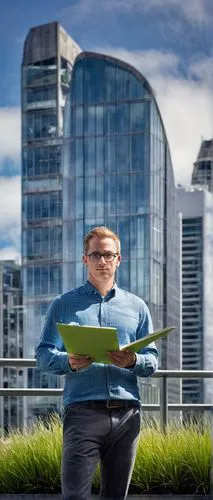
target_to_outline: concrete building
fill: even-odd
[[[201,185],[206,186],[210,192],[213,192],[213,139],[208,140],[203,140],[201,144],[199,152],[193,169],[191,185]]]
[[[69,86],[73,65],[76,55],[80,52],[80,48],[57,22],[31,28],[25,40],[22,65],[22,219],[22,253],[23,275],[23,304],[26,311],[24,325],[24,357],[34,357],[35,347],[39,339],[47,308],[53,297],[62,292],[62,196],[63,174],[61,160],[61,153],[63,129],[63,117],[65,101]],[[59,383],[57,376],[50,376],[31,369],[28,373],[28,379],[26,383],[30,387],[57,387]],[[38,398],[33,400],[28,397],[27,402],[28,408],[25,413],[29,416],[40,413],[48,408],[57,409],[59,404],[52,398]]]
[[[13,261],[0,261],[0,358],[19,358],[23,357],[23,310],[22,301],[21,278],[21,267]],[[0,429],[6,431],[16,427],[22,427],[23,423],[23,397],[9,396],[1,397],[0,414]],[[23,369],[18,369],[6,367],[0,367],[0,387],[7,388],[14,388],[23,387]]]
[[[213,274],[213,200],[211,195],[207,189],[197,186],[190,186],[186,188],[182,187],[178,187],[178,203],[179,209],[182,214],[182,333],[183,337],[182,342],[182,368],[192,370],[213,370],[213,341],[212,318]],[[209,379],[189,379],[183,381],[183,403],[212,403],[213,397],[213,381]]]

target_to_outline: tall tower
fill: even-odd
[[[192,185],[200,185],[207,186],[209,191],[213,193],[213,139],[208,140],[203,140],[196,160],[194,164],[194,167],[192,175],[192,182],[191,180]]]
[[[182,325],[182,349],[183,369],[194,370],[213,370],[213,359],[212,324],[211,319],[213,287],[213,268],[212,264],[213,258],[213,200],[211,195],[206,188],[195,186],[190,186],[189,188],[179,187],[177,191],[179,209],[182,213]],[[213,398],[213,384],[207,379],[191,379],[183,379],[183,403],[211,403]]]
[[[179,222],[176,205],[176,196],[173,172],[168,143],[162,119],[151,87],[146,79],[136,69],[122,61],[100,54],[84,52],[77,57],[73,70],[72,80],[65,110],[64,166],[63,221],[64,254],[63,263],[64,269],[63,276],[64,290],[80,285],[86,277],[81,260],[83,236],[95,225],[105,225],[116,231],[121,238],[122,264],[118,272],[117,281],[120,286],[142,297],[150,308],[156,329],[168,325],[177,325],[177,332],[168,337],[161,345],[161,368],[180,368],[180,331],[179,327],[180,315],[180,283]],[[180,392],[179,383],[173,382],[170,391],[170,401],[179,401]]]
[[[22,251],[23,281],[24,329],[24,357],[34,357],[34,351],[39,338],[47,308],[53,297],[62,292],[62,192],[63,174],[61,162],[61,152],[63,128],[63,116],[65,101],[69,86],[73,64],[76,56],[80,51],[79,47],[57,22],[35,27],[30,30],[25,40],[22,67]],[[40,374],[35,370],[30,369],[28,373],[28,385],[36,387],[58,386],[56,377]],[[52,399],[38,398],[28,405],[28,416],[41,412],[43,408],[50,406],[55,410],[56,402]]]
[[[1,260],[0,263],[0,358],[23,358],[23,312],[22,301],[21,278],[21,266],[10,260],[6,261]],[[5,396],[1,398],[0,413],[0,430],[7,431],[13,428],[22,427],[23,423],[23,397],[17,396]],[[6,388],[18,388],[23,386],[23,368],[19,369],[7,367],[0,367],[0,386]]]

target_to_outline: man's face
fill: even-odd
[[[114,278],[115,273],[116,269],[120,264],[121,257],[118,255],[115,256],[112,261],[108,261],[107,257],[118,253],[116,246],[116,242],[110,237],[101,238],[94,236],[89,242],[89,246],[87,254],[83,256],[83,263],[87,266],[88,270],[88,277],[91,283],[100,282],[104,282]],[[106,260],[103,256],[99,259],[93,261],[94,257],[97,257],[97,253],[106,254]],[[88,256],[91,255],[91,257]]]

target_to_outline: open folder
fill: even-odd
[[[116,328],[106,327],[86,326],[71,324],[67,324],[57,323],[57,327],[63,341],[65,347],[68,353],[80,354],[89,356],[94,359],[94,362],[108,364],[112,363],[107,354],[108,351],[124,350],[129,350],[132,352],[137,352],[145,347],[152,342],[157,340],[175,329],[177,327],[168,327],[147,335],[144,337],[125,345],[119,346],[119,343]]]

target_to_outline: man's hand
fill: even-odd
[[[112,362],[117,366],[121,368],[127,368],[135,364],[136,360],[136,356],[134,352],[133,354],[131,351],[126,350],[124,351],[118,351],[108,352],[107,354]]]
[[[85,368],[89,366],[94,360],[88,356],[82,355],[69,354],[69,361],[71,368],[73,371],[77,371],[83,368]]]

